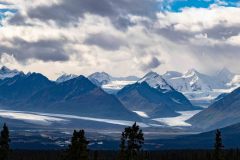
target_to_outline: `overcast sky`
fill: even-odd
[[[98,71],[104,71],[116,76],[121,76],[134,75],[141,76],[151,70],[162,73],[168,70],[173,70],[184,72],[189,69],[194,68],[205,73],[212,73],[224,67],[229,68],[232,72],[240,73],[239,61],[240,57],[240,5],[239,0],[230,0],[226,1],[220,0],[0,0],[0,64],[11,68],[15,68],[26,72],[29,71],[41,72],[51,79],[54,79],[63,73],[81,74],[86,75]]]

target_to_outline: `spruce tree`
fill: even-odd
[[[220,130],[217,130],[216,133],[215,138],[214,153],[214,159],[217,160],[223,160],[222,150],[224,147],[222,143],[222,139]]]
[[[125,159],[128,160],[133,160],[137,159],[138,154],[141,149],[143,144],[144,144],[144,136],[142,131],[139,126],[135,123],[134,122],[133,126],[125,128],[124,132],[122,133],[120,149],[121,154],[124,155]]]
[[[98,160],[99,158],[99,152],[97,150],[95,151],[94,152],[93,160]]]
[[[117,159],[121,160],[125,160],[126,158],[126,137],[125,132],[122,132],[121,138],[120,149],[119,158]]]
[[[0,143],[0,160],[6,160],[8,157],[10,151],[10,147],[9,145],[10,141],[9,134],[9,130],[6,124],[4,122],[3,129],[1,132]]]
[[[71,140],[71,144],[69,146],[69,150],[68,148],[66,159],[69,160],[88,160],[88,147],[89,141],[86,140],[85,134],[84,130],[80,130],[78,133],[76,130],[74,130],[73,135]]]

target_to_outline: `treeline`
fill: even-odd
[[[212,153],[212,150],[162,150],[160,151],[144,151],[143,156],[144,158],[144,154],[149,154],[149,158],[143,160],[215,160]],[[16,151],[12,151],[9,157],[9,160],[61,160],[63,151],[39,151],[19,150],[14,150]],[[118,151],[89,151],[89,160],[117,160]],[[240,160],[240,150],[224,150],[224,160]]]
[[[135,122],[132,126],[125,128],[121,135],[121,137],[118,151],[89,151],[88,146],[89,142],[85,136],[84,130],[74,131],[71,139],[71,143],[67,150],[51,151],[16,151],[11,151],[9,145],[10,142],[8,126],[5,123],[1,132],[0,143],[0,160],[240,160],[240,150],[223,150],[224,147],[222,143],[221,133],[220,130],[216,130],[215,142],[213,150],[180,150],[150,151],[144,151],[142,147],[144,143],[144,135],[142,131],[138,125]]]

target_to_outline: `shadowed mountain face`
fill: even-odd
[[[83,116],[90,116],[102,118],[111,118],[120,119],[135,120],[139,120],[139,117],[135,114],[127,110],[115,96],[106,93],[100,88],[96,86],[86,78],[82,76],[73,79],[62,83],[57,84],[53,86],[40,91],[31,97],[28,102],[27,105],[28,108],[33,109],[31,108],[37,109],[40,111],[44,110],[44,111],[56,113],[56,112],[61,113],[71,114],[75,114]]]
[[[221,99],[212,104],[210,107],[199,113],[193,117],[188,121],[190,123],[195,127],[208,130],[216,128],[224,127],[230,125],[240,122],[240,88],[237,89],[231,93],[226,95]]]
[[[62,83],[57,83],[50,81],[45,77],[40,74],[32,73],[34,74],[23,75],[25,74],[18,75],[12,78],[6,79],[0,81],[0,103],[3,108],[20,110],[33,111],[47,112],[54,113],[71,114],[83,116],[90,116],[100,118],[112,118],[116,119],[140,121],[139,117],[134,113],[127,110],[115,96],[107,94],[100,88],[96,86],[86,78],[83,76],[78,77]]]
[[[45,88],[47,88],[54,85],[55,83],[48,80],[47,78],[40,74],[36,73],[28,74],[26,75],[22,73],[17,75],[12,78],[8,78],[1,80],[0,81],[0,104],[3,106],[14,107],[11,105],[17,105],[17,104],[26,100],[32,96],[32,95]]]
[[[141,111],[146,112],[149,116],[154,118],[167,117],[171,117],[179,115],[180,114],[175,111],[193,110],[199,108],[192,106],[192,105],[182,94],[174,90],[171,90],[166,92],[166,90],[162,90],[158,88],[156,89],[149,86],[146,82],[141,82],[143,83],[137,83],[130,85],[126,86],[126,87],[119,91],[117,95],[120,100],[129,110],[136,111]]]

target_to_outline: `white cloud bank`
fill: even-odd
[[[0,61],[2,65],[6,65],[11,68],[16,68],[25,71],[36,71],[44,74],[53,79],[63,72],[87,75],[96,71],[105,71],[117,76],[136,75],[140,76],[151,69],[161,73],[170,70],[184,71],[190,68],[196,68],[203,72],[211,72],[222,68],[227,67],[235,72],[240,72],[238,61],[240,58],[240,40],[239,36],[240,32],[240,8],[220,6],[216,4],[208,8],[184,8],[181,12],[157,11],[154,7],[156,3],[162,3],[153,0],[149,1],[144,0],[127,2],[122,0],[118,1],[111,1],[110,8],[105,8],[101,4],[97,6],[98,3],[89,4],[81,0],[71,0],[71,3],[66,1],[56,0],[43,0],[37,1],[21,0],[15,1],[8,0],[6,1],[0,0],[11,5],[4,5],[19,10],[15,13],[6,13],[8,17],[2,20],[2,26],[0,29]],[[108,5],[110,1],[102,1],[103,4]],[[80,4],[86,8],[78,8]],[[74,12],[77,6],[78,11]],[[128,7],[124,6],[128,2]]]

